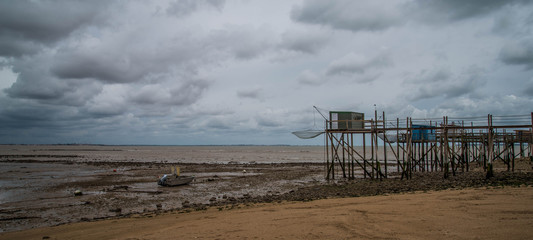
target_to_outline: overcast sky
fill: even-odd
[[[313,108],[314,104],[324,111],[339,110],[362,112],[369,118],[375,108],[391,117],[414,118],[529,114],[533,109],[533,1],[521,0],[418,0],[268,1],[226,0],[134,1],[45,1],[1,0],[0,8],[0,143],[169,144],[321,144],[322,139],[302,140],[292,135],[291,131],[322,127],[323,121]]]

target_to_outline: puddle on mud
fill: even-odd
[[[4,151],[0,163],[0,231],[10,231],[82,221],[129,214],[181,208],[185,204],[207,204],[233,198],[271,194],[280,194],[322,178],[323,165],[316,163],[299,163],[283,164],[281,159],[292,159],[296,161],[322,157],[321,148],[317,151],[305,152],[303,158],[298,147],[281,147],[285,152],[269,147],[184,147],[100,146],[84,146],[77,151],[73,146],[53,146],[49,149],[44,146],[9,146],[9,151]],[[175,187],[162,187],[157,185],[158,178],[167,173],[172,165],[180,165],[183,175],[197,177],[190,185]],[[79,190],[83,193],[80,197],[74,195],[75,190]],[[286,156],[295,153],[299,156]],[[20,150],[10,148],[28,148]],[[213,165],[207,162],[218,162]]]
[[[87,181],[97,179],[96,174],[102,172],[102,170],[88,166],[81,167],[74,165],[43,163],[6,163],[4,162],[0,164],[0,204],[3,204],[22,201],[27,201],[35,199],[59,197],[63,194],[42,190],[52,188],[59,185],[66,185],[70,184],[74,186],[78,181]]]

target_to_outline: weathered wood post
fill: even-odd
[[[385,140],[387,139],[386,135],[386,122],[385,113],[383,110],[383,131],[384,137],[383,141],[384,147],[383,145],[384,153],[384,167],[385,177],[386,179],[388,175],[387,164],[387,148]]]
[[[493,177],[494,173],[493,172],[493,163],[494,151],[493,138],[492,119],[492,115],[488,114],[488,144],[487,148],[488,152],[488,164],[486,177],[487,179]]]

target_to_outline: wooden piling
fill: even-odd
[[[497,160],[502,160],[507,164],[509,171],[515,171],[515,158],[521,156],[531,157],[533,129],[533,113],[529,114],[531,118],[526,124],[514,125],[503,125],[499,123],[502,117],[498,116],[496,122],[491,114],[486,115],[486,124],[479,124],[479,118],[476,125],[472,122],[466,125],[464,120],[453,119],[451,124],[447,116],[442,117],[442,122],[430,120],[429,125],[413,127],[413,119],[409,117],[405,118],[405,124],[400,124],[400,119],[396,117],[396,126],[388,126],[385,112],[383,112],[383,119],[379,119],[375,110],[374,119],[364,120],[362,129],[329,129],[330,124],[326,124],[325,149],[326,179],[334,179],[339,176],[343,178],[354,179],[358,177],[358,172],[362,172],[361,178],[388,178],[394,170],[404,178],[410,179],[414,171],[424,172],[443,171],[445,175],[449,172],[455,175],[457,171],[469,172],[473,167],[472,163],[482,167],[486,170]],[[358,144],[363,146],[362,153],[357,150],[357,136],[362,136],[363,141]],[[396,168],[389,168],[389,164],[396,164]],[[388,150],[393,153],[392,163]],[[383,152],[380,148],[380,142],[383,142]],[[367,134],[370,134],[370,141],[367,142]],[[395,143],[390,140],[395,136]],[[524,120],[524,114],[519,117]],[[503,119],[510,122],[508,117]],[[367,155],[368,148],[371,154]]]

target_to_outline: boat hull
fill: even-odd
[[[170,187],[175,186],[179,186],[188,184],[193,181],[195,177],[193,176],[186,176],[168,175],[164,175],[163,177],[158,180],[158,185]]]

